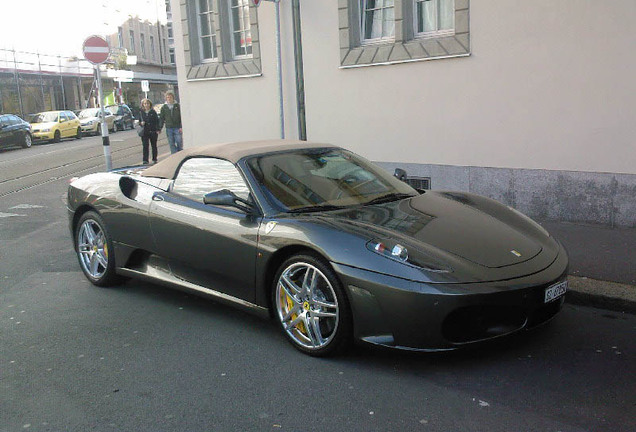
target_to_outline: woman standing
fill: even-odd
[[[148,155],[149,157],[149,143],[152,147],[152,157],[153,163],[157,163],[157,139],[160,131],[159,118],[155,110],[152,109],[152,102],[148,99],[143,99],[141,102],[140,124],[143,128],[143,133],[141,137],[143,149],[143,164],[148,164],[149,162]]]

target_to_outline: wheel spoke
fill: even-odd
[[[318,275],[317,277],[317,272],[315,268],[307,268],[303,282],[303,293],[307,295],[310,299],[313,298],[313,292],[316,286]]]
[[[108,262],[107,258],[105,257],[103,249],[101,249],[95,254],[97,258],[97,260],[102,266],[105,270],[107,268]]]
[[[99,261],[97,257],[97,254],[94,253],[91,257],[90,262],[90,272],[93,277],[97,277],[99,274],[98,269],[99,265]]]
[[[307,329],[308,334],[314,347],[318,347],[325,343],[320,330],[319,317],[307,317],[305,320],[305,325]]]
[[[78,249],[80,253],[86,253],[90,251],[91,249],[91,248],[90,244],[86,243],[82,243],[78,245]]]
[[[284,274],[280,277],[279,284],[291,298],[297,303],[297,296],[300,294],[301,290],[289,277],[288,275]]]
[[[322,308],[337,309],[337,304],[324,301],[316,299],[312,299],[311,304],[314,306],[318,306]]]
[[[284,324],[286,330],[289,330],[295,327],[301,322],[303,321],[303,317],[304,316],[300,315],[295,318],[295,319],[288,323],[283,323],[283,326]]]
[[[316,311],[312,311],[312,317],[327,318],[337,318],[337,312],[332,312],[322,311],[314,310]]]
[[[300,304],[296,303],[282,318],[282,322],[284,323],[291,319],[291,317],[295,314],[299,314],[301,310]]]
[[[94,230],[93,229],[92,224],[87,221],[84,225],[84,232],[87,239],[90,244],[94,244],[96,236],[96,234]]]

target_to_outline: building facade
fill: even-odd
[[[148,97],[154,104],[163,102],[165,92],[169,90],[177,91],[176,65],[171,57],[169,32],[169,26],[156,22],[151,22],[132,17],[118,26],[117,32],[108,36],[108,40],[112,51],[120,53],[116,69],[126,69],[120,74],[113,74],[113,78],[121,83],[122,93],[129,104],[138,105],[141,98]],[[148,81],[150,90],[145,93],[141,86],[141,81]],[[134,57],[136,60],[135,64],[127,64],[126,60]]]
[[[304,80],[298,87],[304,89],[304,102],[297,103],[294,58],[294,38],[291,0],[280,1],[285,135],[291,138],[299,137],[298,106],[304,108],[308,140],[343,145],[391,170],[400,166],[411,176],[430,179],[431,188],[468,191],[493,197],[531,216],[542,219],[636,227],[636,79],[636,61],[628,55],[636,44],[636,32],[627,31],[636,17],[636,1],[591,2],[542,0],[494,2],[479,0],[338,0],[300,1]],[[249,0],[173,0],[175,43],[186,142],[190,145],[229,141],[280,137],[276,44],[275,3],[264,2],[256,9]]]

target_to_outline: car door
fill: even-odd
[[[61,137],[68,137],[69,135],[69,123],[68,118],[65,112],[60,112],[59,115],[58,120],[60,133]]]
[[[68,130],[69,136],[73,136],[77,135],[77,130],[80,125],[79,119],[77,117],[72,111],[67,111],[65,112],[69,121],[68,122]]]
[[[189,158],[182,165],[169,191],[155,193],[150,208],[150,224],[158,254],[168,259],[173,275],[189,282],[253,303],[255,297],[254,286],[258,233],[261,217],[248,214],[238,209],[203,204],[203,197],[208,193],[227,188],[245,199],[249,194],[249,189],[237,168],[230,162],[214,158]]]
[[[8,115],[0,115],[0,146],[13,144],[12,132],[10,131],[9,124]]]

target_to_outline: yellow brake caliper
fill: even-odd
[[[285,294],[285,298],[287,305],[287,311],[291,310],[293,307],[293,301],[290,296],[286,293]],[[305,335],[307,335],[307,332],[303,322],[302,321],[297,324],[297,326],[298,330]],[[291,321],[295,320],[298,316],[297,314],[292,314],[291,319]]]

